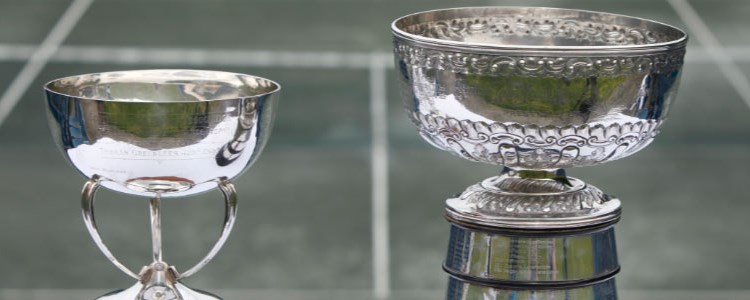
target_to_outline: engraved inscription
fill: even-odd
[[[110,159],[120,159],[124,160],[133,159],[151,159],[155,158],[160,159],[194,159],[209,158],[215,156],[217,152],[221,149],[222,144],[217,144],[216,146],[204,148],[176,149],[160,150],[156,151],[141,149],[132,149],[102,148],[98,150],[103,154],[103,158]]]

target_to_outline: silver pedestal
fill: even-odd
[[[180,282],[180,280],[190,276],[200,270],[212,260],[227,240],[236,220],[237,206],[237,198],[235,186],[226,179],[222,179],[217,182],[219,190],[224,194],[225,210],[224,222],[219,238],[206,256],[195,265],[187,270],[181,273],[164,261],[162,249],[161,212],[161,198],[157,196],[149,200],[150,219],[152,243],[152,256],[153,262],[136,273],[129,269],[117,259],[103,241],[98,229],[94,212],[95,197],[98,190],[102,185],[102,179],[96,175],[84,185],[82,195],[82,211],[84,222],[93,240],[103,254],[119,269],[138,281],[128,289],[113,292],[98,298],[100,300],[220,300],[221,298],[209,293],[191,289]]]
[[[459,196],[446,202],[446,218],[451,224],[451,234],[444,269],[450,275],[448,299],[568,299],[616,299],[614,277],[620,269],[617,258],[614,227],[620,216],[620,201],[605,195],[594,187],[586,185],[574,178],[566,177],[562,171],[547,174],[549,178],[524,179],[516,172],[506,168],[500,176],[490,178],[469,188]],[[539,191],[540,187],[546,188],[544,194]]]
[[[97,300],[176,300],[221,300],[222,298],[206,292],[192,289],[177,281],[178,276],[175,270],[162,263],[155,263],[150,266],[145,268],[140,281],[127,289],[110,293],[97,298]]]
[[[493,228],[464,223],[448,218],[451,223],[451,232],[447,255],[443,269],[454,278],[463,281],[491,286],[513,288],[562,288],[589,285],[609,279],[619,271],[613,223],[594,227],[555,231],[550,230],[540,231],[504,231],[500,228]]]
[[[496,287],[467,282],[450,277],[446,299],[457,300],[468,300],[485,299],[489,300],[500,299],[512,299],[516,300],[529,299],[533,299],[537,300],[544,299],[601,300],[617,299],[617,295],[614,278],[586,285],[556,288],[529,288],[523,289],[504,287]]]

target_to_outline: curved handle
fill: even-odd
[[[104,179],[101,176],[95,175],[83,186],[82,197],[82,211],[84,222],[90,235],[101,252],[119,269],[131,277],[140,280],[141,276],[128,268],[118,260],[104,243],[99,232],[94,215],[94,205],[96,192],[101,187],[101,183]],[[216,180],[219,188],[224,196],[225,204],[225,216],[224,223],[219,238],[207,255],[195,265],[183,273],[178,275],[176,279],[178,280],[192,275],[204,267],[218,252],[226,241],[234,225],[236,219],[237,205],[237,201],[236,190],[233,184],[226,178],[220,178]],[[153,201],[158,198],[158,194],[150,203],[151,213],[152,218],[151,225],[153,234],[158,234],[159,238],[153,240],[154,260],[161,260],[161,247],[160,243],[156,244],[160,239],[161,234],[160,217],[158,210],[159,201]]]
[[[83,187],[81,204],[84,222],[90,235],[101,252],[119,269],[128,275],[138,280],[140,276],[125,266],[118,260],[114,256],[112,253],[104,243],[99,233],[94,214],[94,207],[95,195],[97,191],[101,186],[101,177],[95,174]]]
[[[225,243],[235,223],[237,210],[237,196],[235,186],[226,178],[221,178],[217,180],[218,186],[224,196],[225,204],[225,217],[223,226],[219,238],[207,255],[195,265],[186,271],[179,274],[177,278],[178,280],[192,275],[201,269],[211,260],[212,260]]]

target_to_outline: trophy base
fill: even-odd
[[[446,200],[446,218],[451,224],[450,240],[444,268],[450,276],[447,300],[488,299],[549,299],[617,299],[614,277],[619,271],[614,231],[614,226],[620,217],[620,201],[577,179],[568,177],[561,171],[514,171],[506,168],[500,176],[490,178],[470,187],[458,197]]]
[[[218,296],[205,292],[191,289],[179,282],[177,272],[173,267],[168,267],[164,262],[156,262],[148,266],[144,267],[140,274],[140,280],[128,289],[114,292],[97,298],[99,300],[222,300]]]
[[[180,297],[175,297],[173,293],[165,292],[171,288],[164,287],[160,289],[154,289],[152,293],[141,293],[144,289],[145,285],[139,282],[127,289],[123,290],[115,291],[97,298],[97,300],[175,300],[179,299],[184,300],[221,300],[222,298],[206,292],[192,289],[178,282],[174,284],[174,289],[179,293]]]
[[[446,201],[446,214],[449,218],[468,223],[497,228],[532,230],[578,228],[618,222],[621,213],[619,200],[603,193],[601,190],[578,179],[566,176],[564,170],[547,171],[515,170],[506,167],[499,176],[491,177],[470,187],[459,196]]]

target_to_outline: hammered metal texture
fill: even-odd
[[[552,169],[594,165],[621,158],[636,152],[650,143],[663,123],[678,87],[685,50],[686,35],[678,29],[663,24],[612,14],[548,8],[496,8],[464,8],[426,12],[405,17],[394,22],[394,52],[405,108],[422,136],[434,146],[470,160],[522,169]]]

